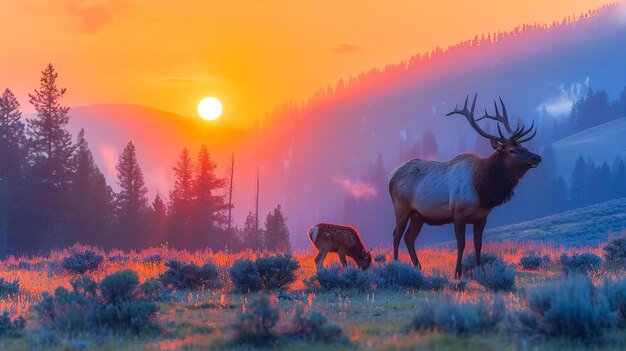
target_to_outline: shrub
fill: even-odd
[[[512,330],[522,335],[529,336],[540,336],[544,337],[551,336],[566,337],[583,341],[600,338],[609,330],[616,326],[618,319],[616,311],[612,310],[606,297],[598,291],[589,278],[579,275],[570,275],[565,280],[537,287],[525,293],[526,309],[514,313],[510,320]]]
[[[0,337],[17,337],[21,336],[23,331],[25,327],[25,319],[21,316],[12,320],[11,319],[7,311],[4,311],[0,317]]]
[[[472,252],[465,257],[462,262],[462,267],[463,275],[466,276],[471,274],[476,266],[476,255]],[[490,253],[481,253],[481,266],[489,264],[500,263],[504,263],[504,261],[495,255]]]
[[[178,261],[174,260],[165,264],[169,269],[158,277],[165,287],[173,287],[177,289],[199,289],[203,287],[206,288],[218,288],[221,286],[220,277],[220,273],[217,267],[212,263],[206,263],[201,267],[195,264],[183,264]]]
[[[8,281],[3,278],[0,278],[0,298],[3,298],[9,295],[14,295],[18,294],[19,290],[19,281],[20,280],[16,279],[12,282]]]
[[[626,232],[625,232],[617,236],[611,237],[607,243],[603,248],[604,256],[607,261],[616,262],[624,262],[626,259]]]
[[[339,267],[334,267],[329,269],[325,268],[320,269],[310,280],[304,283],[310,288],[313,289],[318,288],[324,290],[333,290],[337,289],[344,290],[355,290],[364,291],[370,289],[372,284],[371,277],[370,275],[360,269],[353,267],[349,268],[342,272]]]
[[[152,300],[161,301],[167,300],[168,294],[164,286],[158,279],[154,278],[150,278],[140,285],[139,290],[140,293],[147,298]]]
[[[289,325],[285,336],[294,339],[317,342],[332,343],[344,343],[348,340],[340,327],[333,323],[329,322],[325,316],[320,313],[315,311],[307,313],[304,313],[301,308],[297,308],[295,314],[293,321]]]
[[[608,302],[611,309],[617,312],[620,326],[626,326],[626,279],[616,281],[612,281],[606,278],[601,288],[602,289],[602,293],[606,298]]]
[[[229,272],[232,281],[236,290],[243,292],[257,291],[257,290],[261,289],[261,278],[257,266],[254,261],[247,259],[240,259],[235,261]]]
[[[387,261],[386,256],[385,254],[381,253],[379,254],[378,254],[374,257],[374,261],[379,264],[383,264]]]
[[[392,261],[384,267],[377,267],[371,271],[376,277],[378,287],[385,289],[420,289],[426,287],[427,282],[423,275],[413,267],[407,264],[396,261]]]
[[[515,269],[501,262],[497,262],[492,264],[487,264],[473,271],[473,279],[486,288],[496,292],[504,290],[509,291],[513,290],[515,283]]]
[[[117,262],[127,262],[129,261],[129,257],[123,255],[118,255],[109,256],[108,261],[112,263]]]
[[[445,287],[450,285],[450,282],[448,278],[442,275],[436,274],[437,275],[429,276],[425,276],[425,284],[424,288],[430,290],[437,291],[441,290]]]
[[[98,284],[90,278],[85,276],[73,278],[70,282],[72,286],[72,292],[62,287],[57,288],[54,295],[43,293],[43,300],[33,307],[41,323],[55,329],[73,333],[85,331],[96,332],[106,332],[110,331],[138,333],[155,331],[159,329],[153,318],[158,309],[157,305],[142,295],[137,275],[134,271],[128,270],[115,273],[106,277]]]
[[[155,264],[160,263],[163,261],[162,256],[158,254],[154,254],[146,257],[143,259],[143,263],[151,264]]]
[[[241,343],[250,344],[257,347],[268,346],[272,344],[276,341],[277,337],[274,330],[279,318],[279,313],[277,309],[271,306],[269,299],[265,296],[261,296],[260,298],[249,303],[247,310],[239,315],[237,321],[234,326],[235,334],[234,342]]]
[[[367,273],[360,269],[355,267],[350,267],[345,270],[342,275],[342,284],[341,288],[345,290],[353,290],[364,291],[370,289],[371,285],[371,280]]]
[[[590,253],[584,253],[582,254],[575,254],[571,256],[564,254],[560,256],[560,260],[562,268],[566,273],[578,273],[587,274],[594,271],[598,271],[601,267],[602,261],[600,257],[594,254]]]
[[[257,258],[255,262],[261,279],[262,287],[267,290],[280,289],[285,287],[292,283],[296,280],[296,272],[299,267],[299,263],[289,255],[274,255],[276,256],[263,257]]]
[[[524,255],[520,260],[519,264],[523,269],[528,270],[535,270],[539,269],[541,265],[543,260],[541,256],[535,255]]]
[[[18,269],[26,270],[30,270],[32,267],[31,262],[27,261],[19,261],[18,264]]]
[[[439,300],[425,304],[418,314],[414,318],[408,326],[406,331],[435,330],[435,329],[455,334],[466,334],[493,329],[497,325],[501,322],[505,313],[504,302],[500,299],[496,299],[491,302],[481,300],[475,303],[456,303],[449,300]]]
[[[315,281],[322,290],[332,290],[341,288],[343,285],[343,279],[339,271],[339,268],[336,267],[332,268],[320,268],[312,278],[311,276],[311,280],[305,283],[311,287]]]
[[[62,262],[62,268],[63,268],[73,274],[83,274],[89,271],[95,270],[99,268],[103,261],[104,257],[95,253],[94,251],[89,250],[81,252],[77,252],[69,256],[64,258]]]

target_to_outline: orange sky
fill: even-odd
[[[0,88],[10,87],[17,94],[25,111],[31,111],[26,94],[38,86],[39,73],[49,61],[59,70],[61,86],[69,88],[64,102],[70,106],[98,103],[131,103],[196,117],[196,106],[201,97],[213,95],[223,101],[224,113],[219,122],[245,126],[278,104],[305,99],[315,90],[368,69],[404,60],[417,53],[471,38],[478,34],[510,29],[525,23],[550,22],[597,7],[610,1],[595,0],[435,1],[337,0],[305,1],[288,0],[280,1],[193,0],[177,1],[153,0],[9,0],[0,2]]]

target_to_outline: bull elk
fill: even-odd
[[[488,216],[493,208],[506,202],[513,196],[516,185],[529,169],[537,167],[542,158],[520,145],[536,136],[536,127],[532,134],[534,122],[528,130],[519,125],[515,131],[511,128],[504,103],[500,100],[502,116],[495,101],[495,116],[489,115],[486,110],[483,117],[475,119],[474,114],[476,95],[469,110],[467,95],[463,109],[456,108],[445,116],[457,114],[465,117],[476,132],[481,136],[489,139],[494,151],[490,156],[483,158],[473,153],[462,153],[448,161],[428,161],[416,159],[405,162],[391,172],[389,180],[389,190],[393,204],[396,222],[393,234],[394,246],[394,259],[398,260],[398,249],[400,241],[410,220],[410,224],[404,239],[410,256],[414,266],[421,268],[415,249],[415,241],[424,223],[431,225],[439,225],[454,223],[454,227],[457,245],[457,259],[455,273],[455,278],[460,279],[462,270],[462,258],[465,245],[465,232],[466,224],[473,224],[474,243],[477,265],[480,265],[483,233]],[[489,119],[497,121],[498,136],[487,133],[476,122],[483,119]],[[500,124],[506,129],[508,136],[503,135]]]

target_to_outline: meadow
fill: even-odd
[[[491,274],[474,271],[473,277],[457,282],[452,279],[457,250],[450,248],[423,248],[417,251],[423,268],[419,274],[410,266],[391,263],[391,249],[374,250],[375,261],[366,274],[353,268],[343,272],[337,268],[325,270],[326,278],[316,275],[313,250],[293,253],[294,277],[281,287],[270,287],[268,282],[256,292],[244,291],[233,283],[231,275],[235,262],[273,256],[273,253],[247,251],[239,253],[178,251],[164,246],[136,252],[106,251],[80,244],[42,257],[10,257],[0,262],[0,313],[6,310],[10,321],[25,317],[24,326],[14,327],[5,320],[0,322],[0,350],[159,350],[250,349],[265,348],[311,350],[468,350],[625,349],[626,275],[621,259],[624,241],[613,239],[612,261],[607,259],[603,245],[571,248],[540,242],[491,242],[484,246],[483,255],[501,258],[504,279],[495,269]],[[130,328],[83,328],[85,319],[84,296],[101,300],[112,293],[104,288],[103,278],[125,270],[135,271],[139,283],[163,281],[153,290],[136,289],[138,299],[149,299],[156,307],[149,319],[156,329],[133,332]],[[87,277],[99,284],[97,292],[84,283],[78,299],[70,300],[65,293],[66,304],[55,306],[56,319],[42,313],[45,297],[61,287],[71,292],[78,277]],[[207,263],[218,269],[200,284],[193,284],[193,274],[186,271],[168,281],[164,278],[172,260],[201,267]],[[68,258],[89,251],[102,259],[83,275],[68,268]],[[331,253],[325,262],[325,266],[336,266],[339,260]],[[507,274],[513,272],[513,285],[505,282]],[[403,252],[400,262],[410,262],[408,255]],[[19,289],[12,289],[11,283],[18,281]],[[473,254],[470,243],[465,256]],[[188,285],[177,286],[177,279]]]

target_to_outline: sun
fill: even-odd
[[[197,110],[200,117],[206,120],[214,120],[220,117],[222,110],[222,106],[221,102],[217,99],[213,97],[206,97],[199,102]]]

